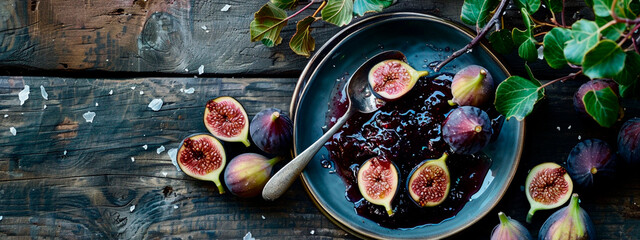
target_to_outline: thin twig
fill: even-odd
[[[312,17],[316,18],[314,17],[326,6],[327,2],[328,1],[323,1],[320,7],[313,13]]]
[[[574,78],[582,73],[582,70],[579,71],[574,73],[572,73],[566,76],[552,80],[546,83],[539,87],[538,86],[538,90],[539,90],[548,86],[559,81],[561,81],[563,82],[570,79]]]
[[[566,26],[565,19],[565,0],[562,1],[562,6],[561,17],[562,27],[565,27]]]
[[[610,14],[615,22],[618,23],[625,23],[629,25],[639,24],[640,22],[640,17],[639,17],[635,19],[620,18],[616,13],[615,11],[615,7],[617,3],[617,0],[613,0],[612,5],[610,12]]]
[[[438,64],[434,69],[434,72],[437,72],[447,64],[456,58],[462,55],[477,44],[478,44],[480,40],[484,38],[488,31],[495,25],[502,14],[506,5],[509,0],[502,0],[498,8],[495,13],[489,21],[481,30],[474,39],[464,47],[462,49],[458,50],[451,55],[446,59]]]

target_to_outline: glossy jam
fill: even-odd
[[[335,167],[336,173],[344,180],[347,190],[345,196],[347,200],[354,203],[354,208],[358,214],[374,221],[386,228],[411,228],[428,224],[436,224],[454,217],[480,188],[492,161],[486,157],[476,156],[451,155],[447,161],[451,176],[451,189],[446,200],[438,206],[421,208],[410,199],[406,186],[409,175],[414,168],[425,159],[437,159],[450,148],[441,137],[441,125],[450,111],[455,108],[449,105],[446,101],[452,98],[450,89],[452,74],[442,74],[437,76],[421,78],[410,92],[396,101],[390,102],[374,113],[368,114],[356,113],[326,144],[332,163],[327,165]],[[373,156],[380,156],[389,160],[396,164],[400,175],[398,191],[393,201],[394,215],[389,217],[383,207],[371,204],[360,195],[356,181],[358,169],[362,163]],[[343,84],[338,84],[327,117],[327,125],[331,126],[346,110],[346,100]]]

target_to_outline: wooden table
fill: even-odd
[[[268,106],[287,109],[298,77],[308,59],[292,54],[286,43],[271,49],[249,41],[248,26],[253,14],[265,1],[177,0],[30,0],[1,0],[0,5],[0,76],[0,125],[0,239],[240,239],[249,231],[258,239],[303,239],[354,238],[321,214],[306,194],[299,181],[281,198],[273,203],[257,199],[239,199],[229,194],[219,195],[212,183],[197,181],[176,170],[166,150],[178,147],[180,140],[189,134],[207,131],[202,123],[203,106],[209,98],[226,95],[235,97],[244,104],[250,117]],[[621,122],[606,130],[573,110],[571,96],[584,79],[551,85],[547,90],[547,97],[527,119],[525,147],[519,169],[508,191],[496,208],[476,224],[453,237],[457,239],[475,239],[488,236],[498,220],[496,213],[501,210],[522,222],[529,207],[522,188],[528,170],[541,161],[564,162],[570,150],[580,139],[601,138],[613,145]],[[583,206],[594,220],[599,239],[640,239],[640,175],[637,168],[620,170],[610,187],[580,190]],[[462,0],[401,1],[385,11],[411,11],[432,14],[458,21]],[[325,23],[315,23],[314,33],[318,48],[340,29]],[[548,71],[543,62],[532,64],[539,79],[554,79],[568,71]],[[626,114],[624,120],[640,115],[640,101],[625,100]],[[514,55],[505,56],[513,73],[524,75],[522,62]],[[528,227],[534,235],[551,211],[541,211]],[[165,103],[157,113],[146,107],[153,98],[161,98]],[[29,98],[22,106],[17,95],[27,84],[31,87]],[[286,39],[294,33],[295,28],[292,23],[281,32]],[[82,115],[90,111],[96,114],[92,122],[87,122]],[[48,92],[48,100],[41,96],[40,85]],[[569,3],[574,10],[584,7],[581,3]],[[198,75],[198,68],[204,65],[204,74]],[[221,11],[225,4],[232,5],[228,11]],[[190,88],[194,89],[192,95],[184,91]],[[10,131],[11,126],[16,129],[15,137]]]

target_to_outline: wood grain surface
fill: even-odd
[[[215,74],[254,76],[296,77],[307,62],[306,58],[295,55],[288,47],[288,42],[295,31],[295,24],[304,14],[296,17],[282,30],[283,44],[270,49],[259,43],[249,41],[249,24],[253,18],[253,14],[267,1],[184,0],[2,0],[0,4],[0,69],[12,75],[32,75],[28,69],[47,70],[94,70],[117,72],[157,72],[187,74],[197,73],[197,69],[202,65],[206,73]],[[402,0],[388,8],[384,12],[410,11],[430,14],[458,21],[463,0]],[[313,34],[318,48],[342,28],[319,21],[313,24]],[[512,16],[517,23],[520,18],[517,7],[512,5],[508,9],[507,15]],[[578,9],[584,6],[583,1],[567,1],[568,9]],[[232,5],[227,12],[220,11],[227,4]],[[311,14],[318,4],[308,10]]]
[[[206,130],[202,123],[202,108],[208,99],[224,95],[234,96],[244,105],[251,117],[263,108],[274,107],[287,109],[296,79],[184,78],[106,79],[83,79],[36,77],[1,77],[0,82],[0,217],[0,239],[62,238],[67,239],[239,239],[249,232],[259,239],[301,239],[354,238],[335,225],[320,213],[306,194],[298,181],[282,198],[274,202],[266,202],[260,199],[239,199],[229,194],[219,195],[214,184],[195,180],[178,171],[171,161],[166,150],[176,148],[183,137]],[[503,211],[514,218],[523,221],[529,207],[522,189],[528,169],[543,161],[563,163],[572,147],[582,139],[597,137],[614,144],[619,123],[611,129],[604,129],[574,111],[570,97],[581,82],[577,80],[553,85],[548,90],[548,96],[527,120],[525,149],[519,169],[505,197],[493,211],[476,224],[451,238],[456,239],[476,239],[480,236],[488,237],[492,228],[498,222],[497,211]],[[622,165],[611,186],[576,191],[581,194],[582,203],[593,219],[599,239],[637,239],[640,234],[640,176],[632,169]],[[551,211],[539,211],[528,228],[535,234]],[[625,101],[626,119],[640,115],[640,106],[637,101]],[[254,148],[247,150],[237,144],[226,144],[230,157],[244,151],[259,151]],[[17,95],[26,85],[30,85],[29,99],[21,106]],[[156,97],[165,101],[160,111],[155,112],[146,106]],[[92,123],[86,122],[82,115],[89,111],[97,113]],[[40,85],[44,86],[48,96],[48,101],[41,96]],[[158,155],[155,150],[162,145],[167,149]],[[195,88],[193,94],[184,93],[181,89]],[[10,134],[9,127],[16,127],[16,136]]]

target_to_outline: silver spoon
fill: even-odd
[[[386,103],[381,99],[376,97],[372,90],[368,81],[368,75],[371,68],[376,64],[382,61],[392,59],[406,61],[405,55],[398,51],[385,51],[371,58],[361,65],[349,79],[347,83],[347,90],[348,106],[347,110],[328,131],[310,146],[278,171],[266,184],[262,192],[263,199],[268,200],[274,200],[280,197],[292,184],[313,157],[324,145],[342,126],[356,111],[364,113],[370,113],[376,111]]]

